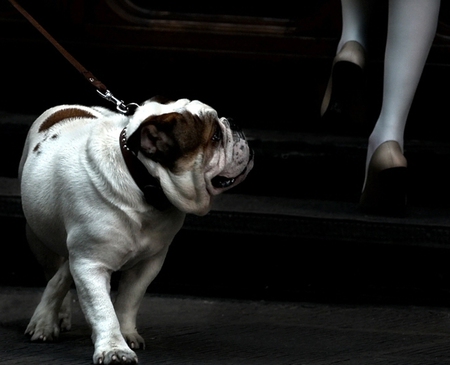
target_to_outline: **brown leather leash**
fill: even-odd
[[[14,0],[9,0],[10,3],[41,33],[85,78],[91,85],[95,87],[98,94],[105,99],[115,104],[117,111],[124,114],[128,114],[130,111],[130,107],[138,107],[138,104],[134,103],[126,104],[121,100],[117,99],[107,88],[106,86],[81,64],[66,50],[21,6]]]
[[[126,127],[120,135],[120,140],[119,140],[121,151],[127,167],[136,184],[142,192],[147,203],[162,211],[169,208],[171,204],[165,195],[158,179],[152,176],[138,158],[136,153],[131,150],[127,144]],[[58,51],[80,72],[89,83],[95,87],[97,92],[105,99],[115,104],[118,111],[124,114],[129,114],[131,107],[135,108],[140,106],[135,103],[126,104],[122,101],[114,97],[112,93],[108,90],[104,84],[100,81],[90,72],[85,68],[72,56],[26,11],[14,0],[8,0],[39,32],[43,34]]]

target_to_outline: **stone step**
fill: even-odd
[[[448,267],[450,236],[449,201],[447,189],[449,182],[443,167],[449,165],[450,149],[444,142],[409,140],[406,146],[410,177],[409,195],[410,201],[405,217],[368,216],[358,210],[357,202],[362,184],[366,142],[363,137],[331,136],[315,133],[286,132],[260,129],[246,129],[246,134],[255,152],[255,168],[243,184],[217,198],[211,212],[203,217],[187,216],[184,227],[174,240],[163,270],[150,289],[162,293],[281,299],[321,299],[378,300],[443,303],[450,284],[450,274]],[[17,174],[17,166],[27,129],[35,117],[15,114],[14,118],[8,117],[8,123],[0,123],[0,134],[7,137],[0,147],[2,172],[0,180],[0,227],[4,237],[14,237],[14,248],[0,270],[0,285],[44,285],[43,278],[38,267],[25,242],[24,225]]]
[[[225,193],[217,197],[210,213],[205,216],[199,217],[192,215],[187,216],[183,229],[200,232],[252,235],[266,237],[283,237],[291,239],[309,239],[340,242],[364,242],[372,244],[391,244],[443,248],[450,248],[450,222],[447,209],[437,208],[410,207],[404,217],[392,217],[367,215],[359,212],[357,204],[349,202],[305,199],[281,197],[246,195]],[[0,217],[23,219],[18,179],[13,178],[0,178]]]
[[[358,201],[363,183],[366,148],[367,141],[365,137],[328,135],[310,132],[306,133],[252,128],[244,129],[250,144],[255,152],[255,167],[244,183],[231,191],[235,193],[254,196],[269,196],[308,200],[342,201],[354,203]],[[411,139],[405,142],[405,155],[408,160],[408,203],[416,206],[441,208],[450,206],[450,176],[446,172],[445,166],[450,166],[450,146],[444,141]],[[0,113],[0,135],[5,136],[0,147],[0,176],[13,178],[17,176],[17,169],[27,131],[36,116]]]
[[[348,303],[397,303],[439,305],[447,305],[450,282],[450,270],[448,264],[450,257],[450,225],[447,210],[411,208],[406,217],[400,218],[367,216],[360,213],[354,203],[243,195],[226,193],[218,197],[210,213],[202,217],[188,215],[182,229],[174,239],[162,271],[149,288],[151,293],[271,300],[285,300],[340,301]],[[17,178],[0,178],[0,228],[3,234],[5,247],[9,243],[8,255],[4,256],[0,268],[0,285],[43,286],[45,282],[42,272],[27,246],[24,235],[24,221],[20,205]],[[117,284],[117,276],[113,276],[113,289]]]

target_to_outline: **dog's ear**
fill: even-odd
[[[141,126],[140,131],[140,150],[143,154],[151,159],[160,163],[166,167],[170,168],[174,166],[175,162],[183,153],[183,130],[186,130],[187,122],[184,116],[179,113],[174,112],[148,118]]]
[[[180,150],[174,134],[174,129],[177,123],[177,119],[184,118],[180,113],[169,113],[157,116],[153,116],[148,119],[141,125],[140,132],[140,151],[146,156],[168,167],[171,166],[180,154]]]
[[[156,161],[169,168],[173,167],[176,161],[182,156],[187,156],[195,152],[204,139],[202,131],[204,130],[204,121],[200,118],[190,113],[182,113],[173,112],[155,116],[151,116],[141,124],[140,131],[140,151],[146,156]]]

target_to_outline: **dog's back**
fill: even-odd
[[[64,224],[61,220],[71,211],[76,215],[78,205],[89,199],[89,191],[86,187],[85,174],[79,172],[84,163],[92,163],[84,160],[90,155],[85,153],[89,139],[95,137],[95,128],[108,129],[109,124],[113,129],[116,122],[112,116],[105,120],[102,110],[75,105],[63,105],[49,109],[36,119],[31,127],[27,137],[19,168],[19,178],[21,182],[21,191],[23,210],[28,223],[35,231],[46,225],[47,239],[60,242],[65,240]],[[51,223],[53,232],[52,237],[48,237],[48,227]],[[84,196],[80,196],[80,191],[84,191]]]

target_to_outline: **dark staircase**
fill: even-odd
[[[131,60],[127,48],[118,48],[111,54],[103,47],[71,45],[83,62],[119,97],[126,98],[126,102],[140,102],[156,94],[202,100],[217,109],[220,115],[230,117],[242,125],[255,152],[255,168],[242,185],[218,197],[212,211],[204,217],[188,216],[183,228],[174,241],[162,271],[149,290],[162,293],[274,300],[308,300],[374,303],[378,302],[447,305],[450,286],[450,173],[450,147],[447,130],[449,96],[439,85],[450,85],[450,70],[446,64],[428,63],[410,114],[406,136],[405,152],[409,165],[408,206],[405,215],[400,217],[366,215],[360,212],[357,204],[363,181],[367,137],[379,109],[381,89],[382,63],[376,58],[367,71],[366,120],[364,124],[350,125],[344,121],[325,123],[319,118],[320,105],[330,69],[331,53],[320,58],[267,57],[208,52],[199,53],[176,50],[133,51]],[[36,286],[44,284],[43,277],[25,242],[17,174],[17,168],[27,131],[34,118],[47,108],[61,103],[99,104],[108,106],[51,47],[42,42],[21,43],[25,48],[17,50],[14,42],[2,40],[2,44],[9,55],[4,61],[4,70],[17,70],[4,75],[0,117],[0,226],[2,230],[3,253],[0,268],[0,285]]]

